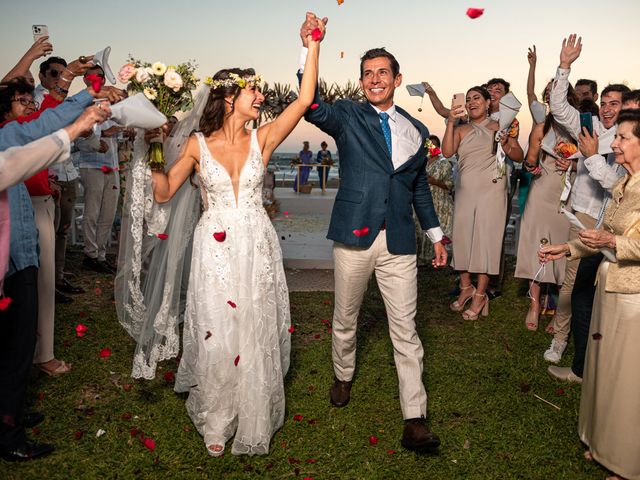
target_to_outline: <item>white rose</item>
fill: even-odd
[[[173,69],[168,69],[164,76],[164,84],[175,92],[177,92],[183,85],[183,81],[180,75]]]
[[[151,75],[148,68],[139,68],[136,73],[135,77],[138,82],[143,83],[149,79]]]

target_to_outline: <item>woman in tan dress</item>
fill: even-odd
[[[560,212],[561,197],[565,184],[566,171],[558,167],[559,154],[543,150],[543,145],[557,145],[562,142],[570,143],[571,136],[555,120],[550,113],[543,122],[533,126],[529,140],[529,148],[523,168],[534,175],[529,191],[520,229],[515,277],[528,279],[530,283],[530,304],[525,321],[526,329],[537,330],[540,311],[540,283],[549,283],[563,285],[566,260],[562,259],[547,266],[542,270],[538,257],[538,251],[542,244],[558,244],[567,242],[569,238],[570,224],[564,214]],[[553,349],[558,342],[557,348],[552,352],[560,351],[558,356],[550,361],[558,362],[565,348],[568,334],[568,329],[560,338],[554,339]],[[572,88],[568,96],[570,105],[576,104]]]
[[[607,247],[613,250],[617,258],[617,263],[611,263],[605,258],[599,268],[584,371],[579,423],[579,437],[588,447],[593,458],[615,474],[612,479],[640,479],[640,376],[638,372],[640,361],[640,110],[624,110],[619,114],[617,134],[612,146],[617,162],[629,172],[615,186],[604,216],[603,228],[596,230],[579,231],[579,238],[560,245],[553,245],[543,248],[540,253],[541,261],[555,260],[567,255],[572,259],[592,255],[600,248]]]
[[[490,95],[484,87],[473,87],[466,94],[466,106],[456,107],[453,102],[443,141],[442,152],[446,158],[457,154],[459,171],[455,189],[455,198],[453,222],[453,268],[460,272],[460,296],[450,307],[453,311],[462,311],[470,299],[472,304],[462,315],[465,320],[476,320],[480,314],[488,316],[488,298],[485,294],[490,275],[499,275],[501,251],[507,211],[507,180],[505,175],[499,175],[493,145],[495,134],[500,126],[488,117]],[[523,161],[523,152],[516,138],[506,135],[502,141],[504,151],[513,161]],[[469,123],[454,127],[457,120],[466,116],[468,111]],[[477,288],[472,285],[470,273],[476,273],[478,278]]]

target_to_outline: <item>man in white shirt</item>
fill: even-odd
[[[400,404],[405,422],[402,445],[411,450],[431,450],[439,447],[440,441],[427,427],[427,395],[422,379],[424,351],[416,330],[417,276],[414,207],[422,227],[433,243],[436,256],[432,263],[437,267],[446,265],[447,253],[441,241],[443,236],[432,202],[425,169],[426,159],[424,143],[428,136],[426,127],[393,103],[394,90],[400,86],[402,78],[397,60],[383,49],[374,49],[365,53],[361,60],[360,84],[367,102],[340,100],[332,105],[324,103],[316,91],[313,108],[304,117],[333,137],[340,153],[340,183],[327,236],[334,241],[335,304],[332,336],[334,383],[330,390],[330,402],[337,407],[345,407],[349,401],[355,367],[357,318],[370,276],[374,272],[386,306],[399,384]],[[301,30],[302,45],[315,26],[308,18]]]
[[[550,109],[556,120],[580,143],[581,151],[586,158],[578,160],[577,172],[571,194],[571,207],[574,213],[587,229],[594,228],[610,195],[609,191],[624,173],[624,169],[614,162],[610,146],[615,136],[617,119],[622,106],[622,94],[630,89],[620,84],[606,86],[601,95],[600,118],[592,117],[593,131],[598,140],[593,143],[593,137],[585,146],[586,130],[581,127],[580,112],[568,104],[566,94],[569,84],[568,79],[571,65],[580,55],[582,47],[581,39],[573,34],[564,40],[560,56],[560,64],[551,90]],[[553,377],[572,382],[581,382],[583,360],[581,365],[579,352],[586,343],[583,323],[589,322],[594,291],[582,287],[574,289],[574,285],[594,284],[596,270],[601,258],[596,255],[579,261],[567,262],[564,282],[561,288],[554,323],[555,333],[551,345],[544,355],[547,360],[557,364],[566,348],[570,324],[574,334],[576,353],[574,360],[574,368],[550,366],[548,370]],[[570,239],[577,237],[577,229],[572,227]],[[579,270],[581,278],[576,276]]]

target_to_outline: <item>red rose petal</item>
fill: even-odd
[[[145,438],[143,441],[144,446],[148,449],[152,451],[154,451],[156,448],[156,443],[154,439],[150,438]]]
[[[100,357],[103,358],[107,358],[111,356],[111,350],[108,348],[103,348],[100,352]]]
[[[158,234],[157,233],[157,238],[161,239],[159,240],[165,240],[169,238],[168,234],[162,233]]]
[[[318,108],[319,106],[319,104],[317,103],[313,103],[310,107],[311,110],[314,110]]]
[[[99,287],[95,288],[94,291],[95,295],[101,295],[102,293],[102,289]]]
[[[369,443],[372,445],[377,445],[378,441],[378,438],[376,436],[372,435],[369,438]]]
[[[332,334],[332,329],[331,327],[327,329],[327,333],[330,334]]]
[[[294,326],[290,326],[288,329],[288,331],[290,334],[294,333],[295,329]]]
[[[397,453],[396,450],[390,449],[388,450],[387,451],[388,454],[393,454]]]
[[[298,464],[302,462],[300,460],[295,458],[296,457],[288,457],[288,462],[291,464]]]
[[[132,389],[132,384],[123,384],[123,390],[126,392],[130,392]]]
[[[9,297],[5,297],[1,299],[0,300],[0,311],[3,311],[7,309],[12,302],[12,299]]]
[[[315,459],[308,459],[307,458],[306,463],[313,464],[317,463],[317,460]]]
[[[76,333],[77,337],[81,337],[85,336],[88,331],[88,327],[83,324],[78,324],[76,327]]]
[[[107,174],[113,172],[113,168],[108,167],[106,166],[102,166],[101,169],[104,174]]]
[[[564,396],[565,392],[563,388],[557,388],[555,392],[556,396]]]
[[[172,371],[166,371],[164,375],[164,380],[168,382],[174,382],[175,378],[174,372]]]
[[[205,340],[208,340],[212,335],[213,334],[209,331],[207,331],[205,336]]]
[[[327,305],[331,305],[332,303],[332,301],[327,299],[325,299],[324,301],[323,299],[323,304]]]
[[[140,432],[135,427],[130,429],[130,435],[133,437],[137,437]]]
[[[344,2],[344,0],[337,0],[337,3],[339,6],[343,4]]]
[[[42,432],[41,431],[39,427],[33,427],[32,430],[32,434],[34,435],[38,435]]]
[[[441,240],[441,242],[443,245],[447,245],[452,243],[451,239],[448,236],[444,235]]]
[[[596,332],[597,333],[592,334],[592,338],[597,341],[602,339],[602,335],[600,333]]]
[[[320,339],[321,337],[321,335],[319,334],[315,334],[314,337],[316,339]]]
[[[230,300],[227,302],[233,309],[237,308],[237,304]]]
[[[303,415],[299,414],[295,414],[297,415],[294,415],[293,419],[295,420],[293,421],[298,421],[298,422],[302,420],[303,419]]]
[[[367,235],[369,232],[369,227],[365,226],[360,229],[357,229],[353,230],[354,235],[358,236],[356,237],[361,237]]]
[[[326,319],[324,319],[320,322],[325,325],[330,325],[330,321]]]
[[[75,440],[79,440],[83,437],[84,433],[84,431],[80,430],[78,430],[74,432],[74,436]]]
[[[239,354],[235,359],[234,362],[234,366],[237,366],[239,362],[240,358]]]
[[[224,231],[216,232],[213,235],[214,239],[219,242],[224,242],[226,238],[226,231],[222,230]]]
[[[311,425],[315,425],[317,422],[317,420],[315,419],[310,419],[309,421],[308,419],[308,424]]]
[[[39,401],[43,401],[45,398],[45,394],[43,392],[39,392],[37,395],[37,397]]]
[[[287,211],[285,211],[284,214],[284,216],[289,216],[289,212]]]
[[[469,18],[474,19],[478,18],[483,15],[485,9],[481,8],[468,8],[467,12],[466,13]]]
[[[318,28],[316,28],[312,31],[311,36],[313,41],[318,41],[322,39],[323,37],[323,35],[320,29]]]

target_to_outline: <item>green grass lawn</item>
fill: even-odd
[[[134,345],[116,319],[109,277],[82,272],[75,280],[88,290],[70,306],[59,306],[56,329],[56,356],[74,364],[70,375],[54,378],[34,374],[30,391],[31,407],[45,413],[48,419],[29,435],[38,441],[55,443],[57,450],[51,457],[21,464],[0,463],[0,478],[14,479],[79,478],[210,478],[419,479],[604,479],[605,471],[592,462],[585,461],[577,432],[580,386],[560,384],[548,376],[542,354],[551,340],[544,331],[528,332],[523,325],[527,302],[521,295],[521,284],[511,279],[503,296],[491,302],[489,318],[469,323],[448,308],[453,278],[449,273],[420,269],[417,324],[425,348],[424,379],[429,397],[429,423],[443,443],[436,455],[417,455],[399,446],[403,425],[399,406],[396,374],[383,303],[374,282],[364,301],[359,325],[358,364],[350,404],[343,410],[330,407],[327,393],[333,379],[330,335],[326,321],[332,318],[332,293],[292,293],[293,338],[292,367],[286,379],[287,417],[283,428],[274,435],[269,456],[210,458],[184,407],[184,397],[173,392],[170,372],[176,372],[176,361],[163,362],[154,381],[133,381],[129,376]],[[80,339],[74,332],[78,322],[89,326],[88,334]],[[156,440],[154,452],[144,446],[142,436]],[[534,397],[534,393],[561,408],[557,410]],[[111,357],[99,357],[103,348],[111,349]],[[71,263],[79,263],[79,254],[74,254]],[[369,440],[372,435],[379,439],[374,446]],[[100,428],[107,433],[95,436]]]

